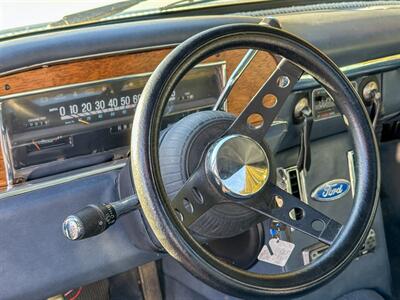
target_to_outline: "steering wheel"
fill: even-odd
[[[262,25],[246,24],[234,24],[217,27],[200,33],[188,39],[173,50],[158,67],[147,82],[136,110],[132,132],[131,153],[132,177],[143,212],[152,230],[166,251],[183,265],[186,269],[204,282],[220,290],[242,297],[254,296],[292,295],[307,291],[334,277],[355,257],[372,223],[378,202],[378,191],[380,176],[377,145],[367,113],[358,95],[347,78],[331,60],[317,49],[303,40],[282,30]],[[265,136],[273,121],[292,89],[304,72],[316,79],[333,98],[338,108],[348,121],[348,128],[354,144],[356,185],[353,208],[347,223],[343,225],[306,204],[277,186],[274,181],[273,157],[264,140]],[[282,58],[274,72],[253,97],[246,107],[236,118],[225,112],[202,112],[189,115],[175,125],[160,139],[160,127],[164,109],[176,85],[189,70],[206,58],[219,52],[239,48],[249,48],[272,52]],[[314,262],[296,271],[267,275],[254,273],[231,265],[209,252],[202,244],[206,239],[234,236],[267,218],[277,220],[309,235],[330,246],[323,256]],[[263,121],[255,126],[249,121],[249,117],[255,114]],[[301,212],[300,218],[293,218],[290,212],[294,209]],[[178,164],[183,161],[190,160],[185,168]]]

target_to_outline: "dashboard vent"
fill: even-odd
[[[297,170],[299,169],[295,166],[286,169],[280,168],[277,169],[278,178],[277,182],[278,186],[285,190],[303,202],[308,203],[307,194],[305,188],[305,184],[304,175]],[[291,211],[290,214],[293,220],[297,220],[302,217],[296,215],[296,213]]]
[[[304,175],[297,170],[299,169],[295,166],[284,169],[281,169],[280,173],[278,173],[283,180],[282,181],[282,185],[285,190],[289,193],[298,198],[302,201],[306,203],[308,203],[307,194],[305,187],[305,182]]]
[[[287,170],[287,174],[290,187],[289,188],[292,195],[300,199],[301,199],[300,184],[299,176],[297,168],[292,168]]]

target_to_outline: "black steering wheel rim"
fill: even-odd
[[[308,290],[319,285],[340,272],[352,259],[362,244],[372,223],[378,203],[380,172],[377,145],[370,121],[361,100],[349,81],[334,63],[316,48],[299,38],[279,29],[253,24],[236,24],[220,26],[200,33],[185,41],[171,52],[153,73],[142,93],[136,112],[133,124],[131,154],[132,174],[143,212],[156,236],[167,252],[180,262],[193,274],[208,284],[231,294],[242,296],[290,295]],[[322,84],[335,100],[337,106],[346,117],[349,124],[348,128],[354,143],[356,186],[354,204],[349,220],[325,255],[315,262],[297,271],[275,275],[264,275],[247,272],[228,265],[206,251],[177,220],[174,214],[168,207],[168,198],[162,183],[158,157],[159,129],[163,111],[174,88],[187,71],[207,57],[221,51],[239,48],[250,48],[268,51],[285,57],[300,67]]]

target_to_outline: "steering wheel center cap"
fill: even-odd
[[[241,198],[245,197],[249,197],[261,190],[268,180],[270,172],[270,169],[268,157],[262,146],[254,140],[249,137],[242,135],[237,134],[224,137],[213,144],[208,151],[206,159],[206,165],[207,173],[216,184],[221,187],[222,191],[232,196]]]

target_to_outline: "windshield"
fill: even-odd
[[[122,18],[147,15],[216,5],[233,4],[240,2],[259,2],[260,0],[178,0],[127,0],[125,1],[117,0],[12,0],[0,0],[0,39],[13,36],[57,28]]]

